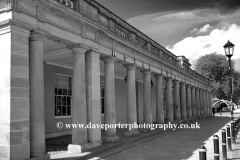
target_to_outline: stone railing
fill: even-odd
[[[156,47],[152,45],[151,46],[151,53],[156,56],[156,57],[161,58],[160,55],[160,49],[159,49]]]
[[[142,38],[138,36],[136,36],[136,45],[146,51],[147,49],[147,41]]]
[[[169,62],[169,55],[167,53],[163,52],[162,51],[162,56],[163,60],[164,60],[168,62]]]
[[[178,66],[178,60],[172,57],[171,60],[171,64],[176,65],[174,66]]]
[[[131,35],[129,30],[128,32],[128,30],[124,28],[119,25],[115,24],[115,34],[119,36],[128,41],[131,41]]]
[[[73,9],[76,8],[76,1],[78,0],[56,0],[59,2],[63,4],[68,7]]]
[[[67,7],[77,11],[77,12],[86,16],[95,22],[108,29],[117,36],[120,37],[133,45],[135,45],[139,48],[143,50],[144,52],[148,52],[149,54],[153,55],[159,59],[171,64],[175,66],[179,69],[181,69],[185,72],[196,77],[196,74],[198,78],[208,83],[208,79],[207,79],[201,75],[200,75],[193,70],[191,70],[189,60],[184,57],[185,58],[184,62],[180,62],[179,58],[175,55],[159,44],[154,41],[126,22],[110,11],[94,0],[54,0],[60,3],[61,3]]]

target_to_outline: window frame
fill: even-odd
[[[73,76],[71,75],[59,73],[54,73],[54,115],[55,119],[65,119],[72,118],[72,97],[73,99],[72,94],[72,78]],[[66,115],[56,116],[56,105],[57,107],[56,102],[55,100],[56,96],[65,96],[63,95],[56,95],[55,91],[56,87],[55,78],[56,75],[61,76],[63,76],[69,78],[70,76],[71,80],[71,96],[67,95],[66,96],[66,97],[70,97],[71,101],[70,107],[71,109],[70,115]]]

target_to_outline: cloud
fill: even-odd
[[[116,14],[126,20],[137,16],[156,13],[162,12],[160,13],[169,12],[178,12],[189,11],[199,9],[216,9],[222,14],[228,14],[235,11],[235,10],[239,9],[240,5],[240,1],[238,0],[95,0],[115,13]]]
[[[206,24],[206,25],[199,29],[198,33],[204,33],[208,31],[210,28],[211,30],[211,26],[208,24]]]
[[[205,35],[210,33],[214,29],[221,26],[224,23],[234,24],[232,23],[240,24],[240,9],[231,14],[223,15],[216,9],[196,9],[196,10],[176,12],[169,12],[150,14],[136,17],[132,18],[127,21],[129,23],[148,36],[163,46],[172,46],[186,37],[195,36],[200,36],[199,28],[201,31],[201,35]],[[202,32],[206,30],[208,32]]]
[[[207,24],[202,27],[198,29],[199,28],[195,28],[190,32],[193,33],[199,34],[208,32],[212,27],[210,24]]]
[[[235,59],[239,59],[240,57],[240,35],[240,25],[234,24],[224,23],[220,28],[216,28],[212,30],[209,34],[204,36],[190,37],[185,38],[171,47],[170,46],[166,47],[172,52],[177,55],[183,55],[192,61],[196,60],[198,58],[203,55],[215,52],[225,55],[223,47],[225,43],[229,40],[233,43],[235,44],[235,53],[232,58]]]
[[[199,29],[195,28],[191,31],[191,33],[198,32],[198,30]]]

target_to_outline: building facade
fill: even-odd
[[[183,56],[178,57],[93,0],[1,0],[0,5],[0,41],[2,56],[0,60],[1,71],[0,82],[0,159],[15,159],[20,160],[45,154],[45,139],[72,134],[72,147],[81,146],[85,149],[100,146],[103,141],[114,142],[119,139],[116,132],[116,128],[105,130],[103,136],[100,128],[91,129],[81,128],[75,129],[57,128],[56,124],[60,123],[65,124],[109,124],[124,123],[131,124],[135,122],[140,124],[144,123],[149,124],[155,123],[174,122],[180,123],[191,119],[207,117],[211,114],[211,94],[210,81],[190,68],[191,66],[188,60]],[[140,133],[136,130],[126,131],[126,136],[134,136]]]

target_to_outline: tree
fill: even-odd
[[[229,80],[230,74],[229,67],[229,63],[226,57],[226,56],[215,53],[210,53],[212,54],[207,54],[203,56],[202,55],[199,59],[198,58],[193,67],[196,71],[206,77],[212,80],[212,82],[213,92],[218,99],[223,99],[230,100],[230,87]],[[234,70],[234,61],[232,61],[231,65],[232,65],[233,85],[233,102],[238,102],[240,95],[240,73]]]

